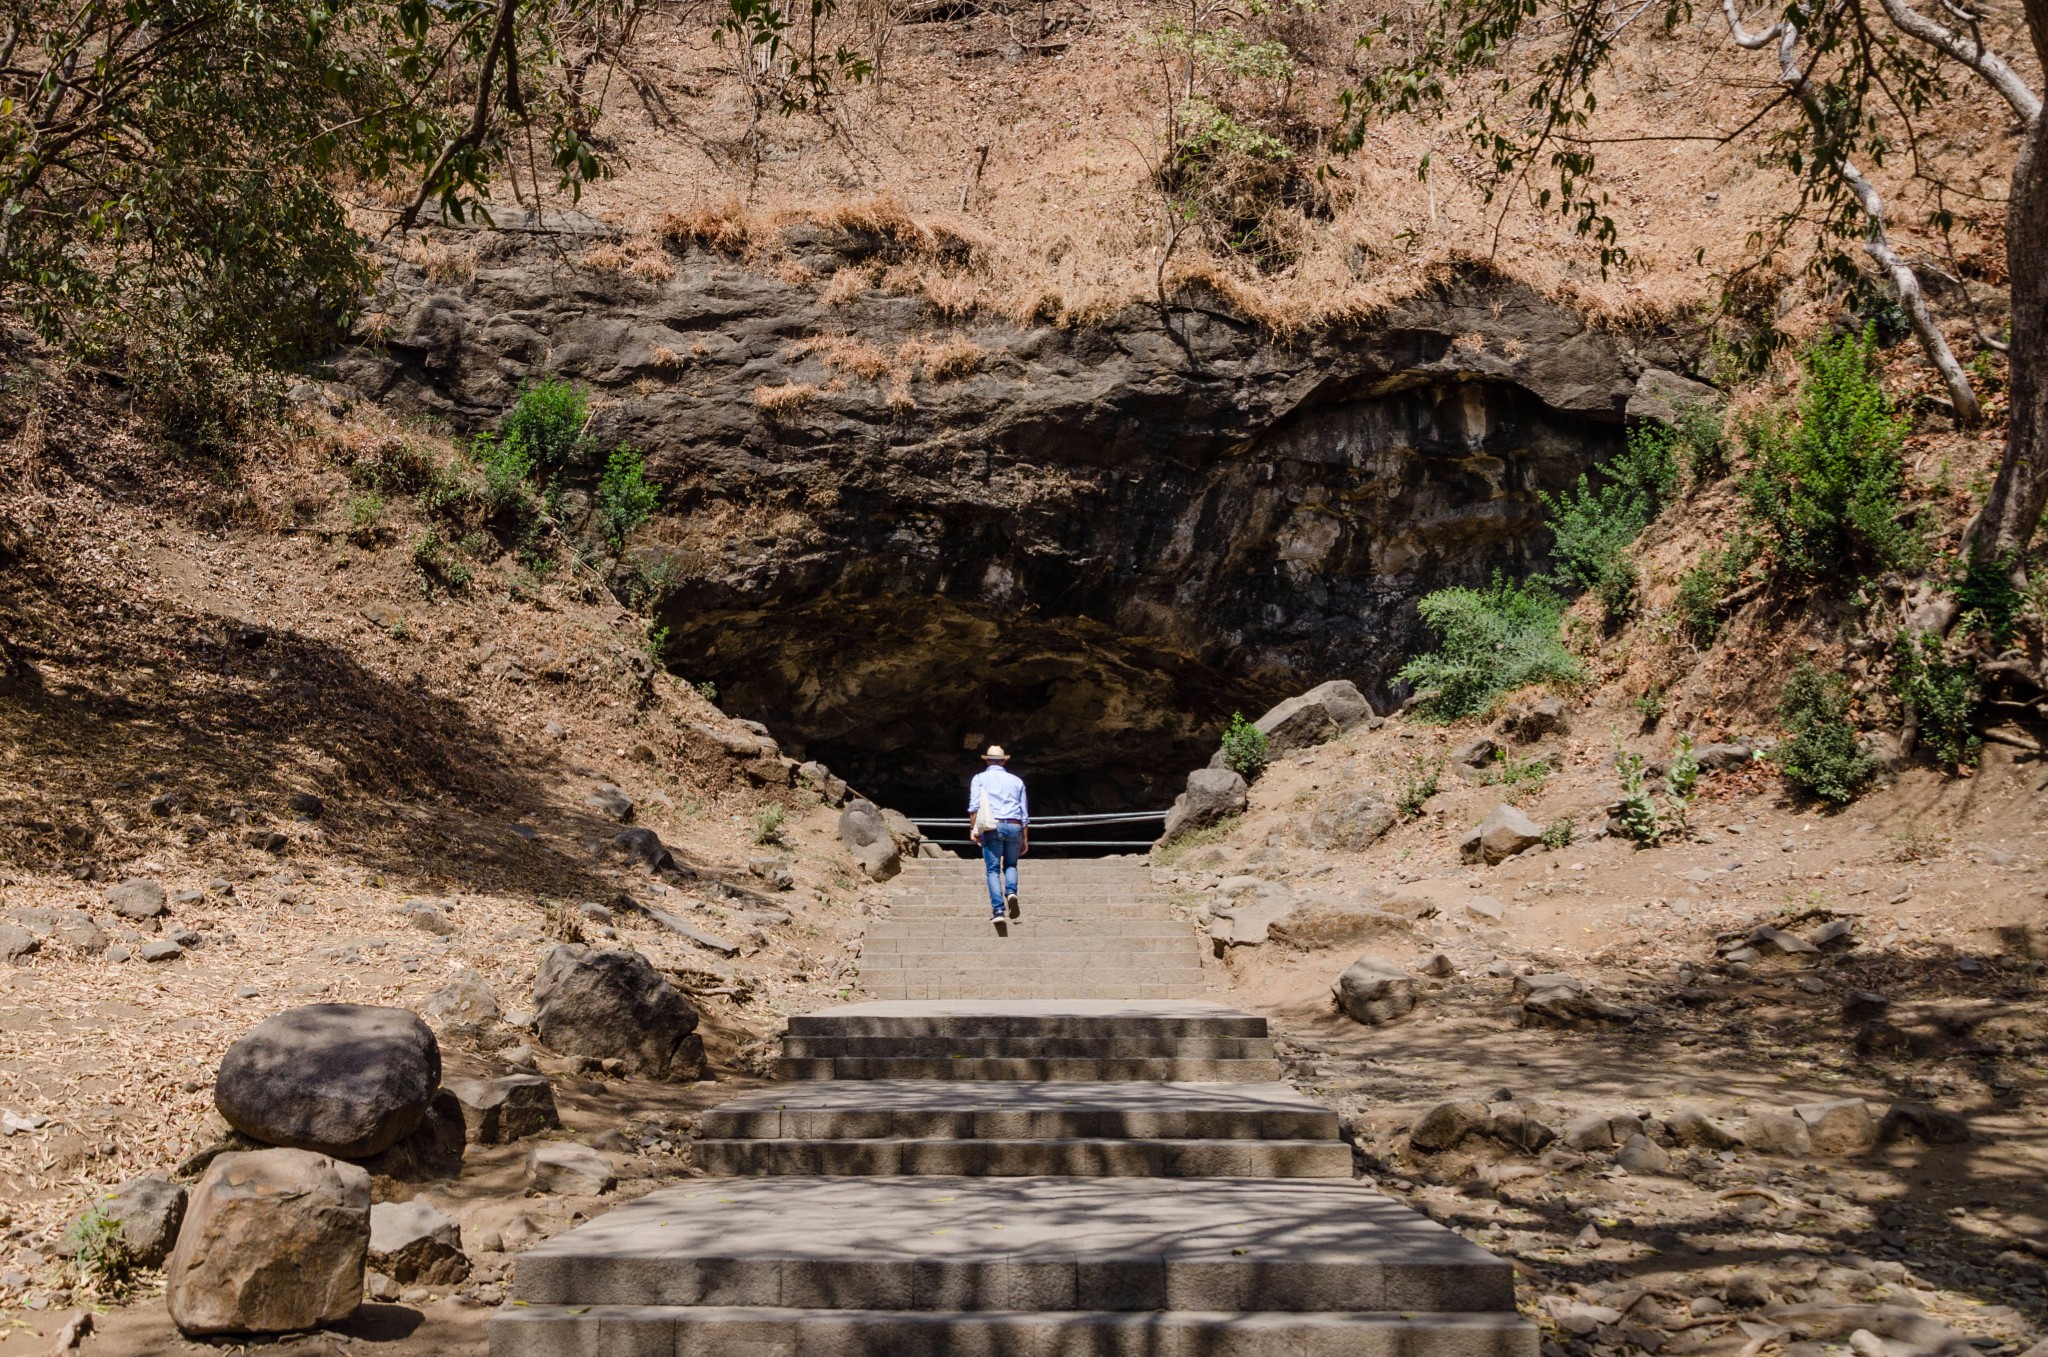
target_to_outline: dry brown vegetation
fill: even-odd
[[[1139,2],[1105,6],[1051,5],[1036,15],[993,8],[945,22],[902,23],[849,6],[834,37],[880,50],[880,78],[842,91],[827,113],[754,122],[747,78],[691,22],[643,30],[641,66],[676,116],[656,116],[621,82],[610,95],[603,126],[626,149],[630,168],[587,192],[584,206],[624,226],[656,228],[670,245],[759,260],[777,253],[780,228],[798,220],[870,235],[886,255],[879,268],[842,269],[822,282],[824,299],[840,304],[873,285],[926,298],[940,315],[982,312],[1074,323],[1153,296],[1165,236],[1149,170],[1161,121],[1158,61],[1147,41],[1176,10]],[[1769,71],[1730,43],[1717,12],[1704,9],[1669,34],[1647,16],[1629,28],[1619,60],[1599,88],[1601,179],[1633,262],[1602,277],[1595,247],[1532,200],[1543,179],[1503,187],[1466,152],[1456,127],[1471,112],[1517,116],[1485,88],[1457,89],[1445,123],[1395,122],[1375,128],[1355,156],[1330,155],[1320,141],[1337,119],[1336,95],[1376,57],[1354,43],[1383,23],[1375,52],[1399,43],[1416,16],[1386,0],[1346,0],[1309,10],[1288,8],[1246,21],[1247,35],[1286,41],[1300,69],[1290,96],[1294,175],[1319,186],[1288,211],[1282,262],[1257,264],[1198,242],[1177,249],[1165,270],[1167,288],[1207,292],[1276,329],[1370,316],[1389,301],[1432,285],[1444,267],[1478,259],[1605,319],[1682,318],[1713,299],[1750,256],[1749,238],[1784,202],[1781,172],[1757,165],[1755,139],[1716,140],[1748,123],[1770,98]],[[1916,257],[1985,281],[1999,276],[1999,210],[2016,143],[2006,117],[1968,80],[1920,128],[1961,220],[1947,241],[1925,224],[1939,191],[1901,159],[1874,175],[1891,198],[1895,230]],[[1796,249],[1781,274],[1754,287],[1795,337],[1819,323],[1802,309],[1821,288],[1799,289]],[[2029,57],[2002,10],[1991,12],[1991,32],[2017,60]]]

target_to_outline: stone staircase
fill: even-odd
[[[1201,941],[1152,884],[1145,858],[1024,859],[1020,872],[1020,919],[992,926],[981,861],[949,858],[908,860],[888,915],[871,923],[863,943],[861,974],[864,988],[879,999],[1074,999],[1083,998],[1168,999],[1205,994]]]
[[[1265,1019],[1201,999],[954,997],[862,1003],[792,1019],[783,1043],[782,1083],[733,1098],[700,1119],[697,1161],[711,1176],[652,1193],[520,1255],[510,1303],[490,1321],[492,1357],[1535,1357],[1537,1331],[1516,1313],[1509,1265],[1357,1181],[1334,1115],[1279,1081]],[[1119,893],[1071,871],[1074,898]],[[931,937],[914,926],[895,935],[911,943]],[[921,917],[942,926],[950,907]]]

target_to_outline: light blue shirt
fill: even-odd
[[[978,812],[982,793],[986,790],[992,815],[999,821],[1014,820],[1028,826],[1029,820],[1025,783],[1001,765],[991,765],[975,776],[969,788],[968,811],[970,817]]]

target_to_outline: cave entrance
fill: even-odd
[[[982,748],[1000,742],[1030,787],[1033,816],[1163,808],[1180,791],[1188,771],[1207,763],[1233,710],[1255,715],[1283,695],[1151,639],[1126,636],[1099,622],[1081,617],[1013,616],[944,597],[834,597],[760,611],[693,612],[668,616],[667,661],[683,677],[714,682],[725,710],[766,723],[791,755],[821,761],[863,794],[912,816],[961,816]],[[1136,837],[1145,827],[1128,825],[1098,837]]]

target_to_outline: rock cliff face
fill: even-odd
[[[384,340],[339,356],[341,376],[375,397],[475,426],[496,417],[528,375],[551,371],[589,383],[603,403],[592,432],[640,444],[667,490],[657,536],[674,585],[662,610],[674,668],[717,683],[724,704],[898,805],[949,809],[975,743],[994,737],[1014,751],[1045,805],[1164,803],[1187,767],[1204,763],[1220,721],[1337,675],[1385,698],[1390,674],[1420,640],[1413,604],[1427,590],[1539,566],[1545,545],[1537,490],[1555,490],[1616,449],[1638,377],[1653,359],[1517,285],[1474,276],[1355,324],[1277,340],[1218,304],[1132,309],[1085,328],[941,317],[923,297],[817,281],[888,260],[890,241],[853,231],[793,230],[777,273],[693,248],[636,271],[587,265],[589,239],[484,237],[473,280],[443,286],[408,264],[392,269]]]

